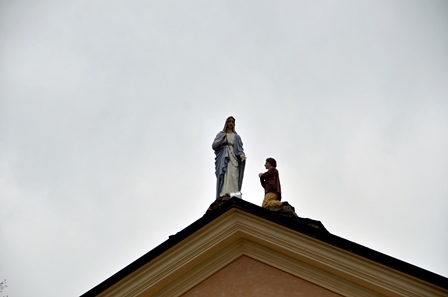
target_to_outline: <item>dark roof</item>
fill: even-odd
[[[334,246],[394,269],[448,290],[448,279],[442,276],[384,254],[337,236],[332,234],[325,229],[321,222],[305,218],[294,218],[285,216],[277,212],[265,209],[241,199],[236,198],[232,198],[212,212],[208,212],[202,217],[184,229],[172,236],[167,240],[130,264],[81,296],[84,297],[96,296],[149,262],[206,225],[232,208],[236,208],[262,218],[278,224]]]

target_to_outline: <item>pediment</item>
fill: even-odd
[[[305,296],[322,297],[339,297],[340,295],[276,268],[246,256],[241,256],[185,293],[180,297],[200,297],[219,296],[270,297],[286,296],[291,297],[301,297]]]
[[[263,214],[264,210],[255,206],[251,212],[244,208],[231,206],[212,216],[205,216],[168,240],[104,282],[82,296],[152,296],[190,296],[193,291],[215,279],[227,269],[234,267],[232,263],[249,259],[284,276],[292,277],[297,283],[306,284],[311,288],[317,288],[329,294],[321,296],[390,296],[447,296],[448,292],[446,288],[424,280],[435,274],[368,249],[332,235],[327,231],[307,226],[301,222],[285,218],[271,219]],[[392,259],[395,265],[402,265],[417,269],[417,273],[423,274],[426,278],[419,278],[375,261],[374,257]],[[366,257],[358,255],[366,250],[374,256]],[[438,276],[438,282],[443,282],[445,278]],[[357,254],[351,248],[358,249]],[[239,204],[248,202],[235,202]]]

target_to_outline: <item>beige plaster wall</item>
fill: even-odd
[[[237,259],[184,294],[183,297],[202,297],[219,296],[224,297],[235,296],[253,297],[267,296],[284,297],[309,296],[318,297],[323,296],[327,297],[340,296],[340,295],[299,278],[246,256],[242,256]]]

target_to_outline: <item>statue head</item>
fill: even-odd
[[[233,116],[229,116],[226,120],[224,127],[223,132],[227,132],[228,128],[229,129],[234,133],[236,133],[235,126],[235,118]]]
[[[272,167],[276,168],[276,160],[274,158],[270,157],[266,159],[266,163],[267,161]]]

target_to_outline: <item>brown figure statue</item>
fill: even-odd
[[[260,173],[259,176],[262,187],[265,189],[265,196],[262,205],[263,208],[267,208],[271,209],[280,208],[282,207],[281,196],[281,187],[280,183],[278,170],[276,168],[277,164],[275,158],[267,158],[264,166],[268,170],[264,173]]]

